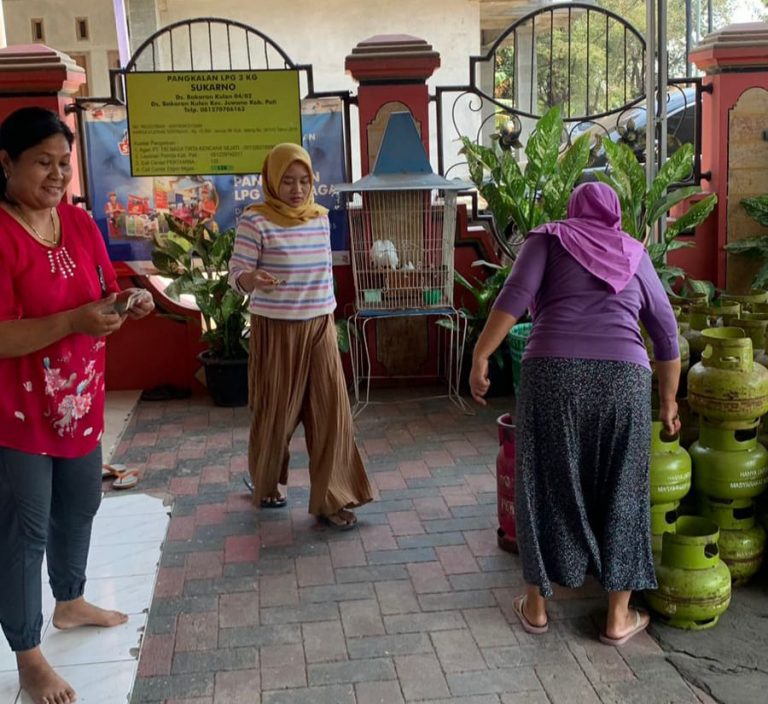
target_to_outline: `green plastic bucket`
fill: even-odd
[[[511,362],[514,392],[518,395],[521,373],[521,367],[522,359],[526,344],[532,328],[532,323],[520,323],[513,326],[508,335],[508,344],[511,356]]]

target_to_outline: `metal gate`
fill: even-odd
[[[463,167],[465,161],[458,152],[446,148],[464,134],[487,145],[492,135],[503,135],[511,148],[521,148],[539,118],[551,107],[560,104],[566,129],[561,143],[564,151],[576,137],[586,132],[632,145],[641,161],[645,145],[645,126],[649,118],[646,90],[646,41],[640,32],[619,15],[591,4],[575,2],[547,6],[528,13],[502,32],[485,54],[469,58],[469,83],[465,86],[437,86],[434,96],[438,150],[438,169],[445,177]],[[694,145],[694,168],[689,182],[697,184],[709,175],[701,173],[701,100],[703,88],[701,77],[670,78],[652,102],[650,119],[657,120],[657,115],[666,113],[666,119],[656,123],[657,141],[663,129],[666,133],[670,152],[686,141]],[[593,153],[592,168],[604,168],[604,159]],[[666,111],[660,110],[662,99],[666,104]]]

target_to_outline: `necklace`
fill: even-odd
[[[52,207],[49,212],[53,237],[53,240],[43,236],[36,227],[29,222],[18,207],[14,205],[13,208],[19,219],[23,222],[36,238],[48,246],[55,245],[57,240],[56,233],[56,226],[53,211]]]
[[[55,239],[51,240],[41,235],[39,231],[25,218],[19,208],[12,206],[14,211],[19,218],[27,227],[36,238],[47,246],[46,254],[50,266],[50,270],[53,275],[59,273],[65,279],[74,277],[74,270],[78,267],[67,250],[66,246],[55,247],[58,238],[56,236],[56,223],[54,217],[54,210],[52,207],[50,212],[52,231]]]

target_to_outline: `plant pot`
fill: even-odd
[[[209,351],[204,351],[197,356],[204,368],[207,389],[215,405],[227,407],[235,407],[248,405],[248,358],[222,359],[212,356]]]

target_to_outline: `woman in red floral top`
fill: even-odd
[[[75,690],[50,667],[41,652],[41,567],[44,553],[56,605],[52,623],[59,629],[84,625],[115,626],[128,620],[124,614],[99,608],[83,600],[85,573],[92,521],[101,500],[101,436],[103,432],[105,337],[120,328],[126,317],[141,318],[153,310],[151,296],[144,296],[123,316],[114,311],[116,301],[127,299],[132,290],[120,291],[99,230],[85,211],[61,202],[73,174],[70,162],[73,134],[54,112],[32,106],[15,111],[0,126],[0,410],[0,624],[17,659],[21,686],[36,704],[67,704],[76,700]]]

